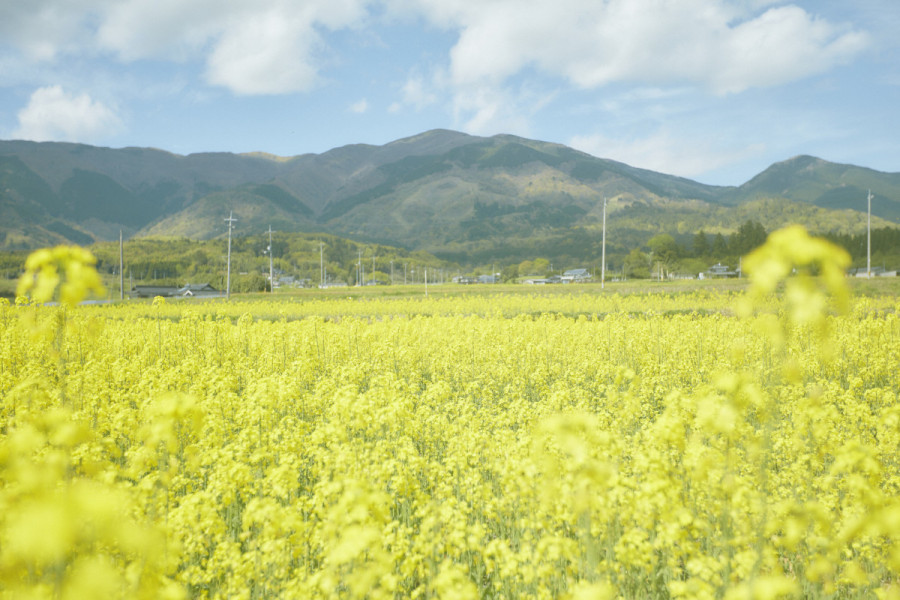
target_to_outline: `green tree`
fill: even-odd
[[[752,220],[748,220],[740,226],[738,230],[729,240],[729,247],[732,254],[740,255],[744,255],[765,243],[767,237],[767,233],[764,227],[758,222]]]
[[[519,270],[518,265],[514,264],[503,267],[501,274],[501,280],[504,282],[515,282],[519,275]]]
[[[637,248],[635,248],[627,255],[624,261],[624,268],[625,276],[629,278],[649,278],[649,260],[648,256]]]
[[[721,260],[729,253],[729,247],[724,237],[721,233],[717,233],[714,239],[712,246],[711,253],[714,258]]]
[[[704,257],[710,255],[711,247],[706,233],[702,229],[696,233],[693,240],[693,253],[695,257]]]
[[[529,260],[525,260],[520,263],[519,264],[517,269],[519,274],[527,275],[534,274],[534,263]]]
[[[653,254],[654,261],[661,263],[668,268],[677,261],[681,253],[681,249],[673,237],[668,234],[660,234],[650,239],[647,243]]]

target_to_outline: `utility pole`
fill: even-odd
[[[270,293],[274,294],[273,262],[272,241],[272,233],[271,226],[269,226],[269,243],[268,247],[269,261],[269,273],[270,289]]]
[[[233,225],[237,220],[233,216],[233,211],[230,211],[230,216],[224,220],[226,221],[228,229],[228,239],[227,262],[226,294],[226,299],[230,299],[231,251],[231,241]]]
[[[867,198],[868,202],[867,219],[867,278],[871,278],[871,203],[873,196],[869,188]]]
[[[362,282],[361,267],[362,266],[361,259],[361,250],[358,249],[358,253],[357,274],[357,286],[362,286]]]
[[[425,293],[425,295],[426,299],[428,296],[428,282],[427,271],[427,267],[425,267],[424,270]]]
[[[394,262],[392,259],[390,262],[390,282],[392,286],[394,283]]]
[[[602,221],[603,227],[602,232],[601,271],[601,289],[604,289],[605,284],[606,250],[606,222],[607,200],[604,196],[603,203]]]
[[[374,282],[376,268],[375,261],[376,257],[374,253],[373,252],[372,262],[373,266],[372,267],[372,274],[373,280]]]
[[[124,275],[123,266],[124,262],[123,257],[123,234],[120,228],[119,252],[119,256],[120,262],[119,266],[120,284],[120,300],[124,300]]]
[[[324,244],[323,242],[320,242],[320,287],[325,287],[325,275],[323,254]]]

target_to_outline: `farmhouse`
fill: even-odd
[[[895,277],[899,274],[897,270],[887,271],[884,266],[871,267],[871,277]],[[864,266],[859,268],[851,269],[848,271],[848,275],[859,278],[865,278],[869,276],[869,272]]]
[[[217,290],[207,283],[201,284],[192,284],[188,283],[176,292],[176,296],[189,297],[198,297],[221,296],[223,293]]]
[[[729,266],[718,263],[709,268],[704,275],[707,278],[732,278],[738,276],[738,272],[730,268]]]
[[[583,268],[566,270],[561,277],[561,283],[580,283],[589,281],[592,277],[589,271]]]
[[[135,286],[128,295],[132,298],[153,298],[158,296],[167,297],[215,297],[224,295],[221,291],[217,290],[207,283],[201,284],[189,284],[180,287],[170,286]]]

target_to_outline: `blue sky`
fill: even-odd
[[[890,172],[900,172],[900,5],[894,0],[826,0],[783,2],[768,0],[28,0],[0,0],[0,138],[80,142],[111,147],[154,147],[181,154],[207,151],[266,152],[287,157],[355,143],[382,144],[430,129],[447,128],[482,136],[506,133],[569,145],[600,157],[714,184],[739,185],[771,164],[802,153]]]

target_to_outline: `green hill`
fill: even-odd
[[[610,243],[614,251],[626,252],[660,233],[669,233],[683,243],[698,231],[728,235],[750,219],[770,229],[797,221],[817,232],[848,235],[862,231],[867,189],[875,194],[873,226],[890,228],[900,224],[900,176],[803,156],[778,163],[739,187],[712,186],[603,159],[560,145],[506,135],[485,138],[436,129],[380,146],[350,145],[323,153],[288,157],[210,153],[181,156],[155,149],[109,149],[76,144],[0,141],[0,244],[5,249],[30,248],[65,241],[80,243],[116,239],[120,229],[130,238],[145,236],[213,239],[224,235],[224,218],[234,210],[238,235],[253,235],[271,227],[280,231],[329,233],[356,240],[425,251],[466,265],[537,256],[559,256],[579,260],[595,259],[603,198],[609,200]]]

